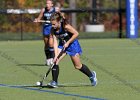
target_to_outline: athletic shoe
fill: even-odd
[[[92,86],[96,86],[97,84],[97,80],[96,73],[97,72],[93,71],[92,74],[94,76],[90,77],[91,84]]]
[[[51,59],[46,59],[46,61],[45,65],[48,66],[52,65],[53,63],[53,58],[49,58]]]
[[[50,65],[53,65],[54,61],[53,63],[53,58],[50,58]]]
[[[45,65],[48,66],[49,66],[49,59],[46,59],[45,61]]]
[[[58,86],[57,82],[53,81],[52,81],[46,85],[49,87],[52,88],[57,88]]]

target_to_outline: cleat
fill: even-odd
[[[97,80],[96,73],[97,72],[93,71],[92,74],[94,76],[90,77],[91,84],[92,86],[96,86],[97,84]]]
[[[58,86],[57,82],[53,81],[52,81],[46,85],[49,87],[52,88],[57,88]]]

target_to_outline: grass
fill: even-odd
[[[13,33],[9,32],[6,32],[0,33],[0,41],[11,40],[41,40],[42,38],[42,33],[31,32],[29,33],[23,31],[22,33],[20,32]],[[104,38],[118,38],[119,36],[119,32],[115,31],[117,32],[113,32],[111,31],[109,32],[96,32],[98,33],[94,32],[95,33],[89,32],[80,32],[80,34],[78,38],[83,39],[91,39],[96,38],[94,39],[99,38],[101,38],[99,39]],[[123,32],[122,36],[124,39],[125,36]]]
[[[81,56],[81,60],[84,64],[88,65],[91,70],[95,70],[97,73],[98,83],[99,84],[95,87],[90,86],[90,82],[88,78],[80,72],[74,69],[73,65],[68,56],[60,63],[60,69],[59,84],[61,84],[60,88],[52,89],[46,88],[39,89],[39,87],[33,87],[37,81],[41,80],[45,72],[47,71],[48,67],[44,65],[44,58],[45,60],[43,49],[43,41],[1,41],[0,44],[0,100],[41,100],[90,100],[88,99],[99,100],[139,100],[140,98],[140,77],[139,73],[140,69],[139,65],[140,65],[139,59],[140,57],[140,39],[136,39],[132,40],[128,39],[83,39],[79,40],[81,44],[83,51],[83,55]],[[51,79],[51,73],[45,82],[47,84]]]

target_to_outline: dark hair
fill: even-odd
[[[64,22],[64,25],[68,24],[67,20],[63,17],[65,16],[61,16],[63,15],[59,12],[55,12],[51,15],[51,19],[49,20],[54,21],[52,20],[61,21],[63,24]]]

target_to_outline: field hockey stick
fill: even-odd
[[[47,23],[52,23],[50,21],[44,20],[35,20],[32,22],[36,22]]]
[[[57,60],[51,65],[51,66],[46,73],[42,80],[36,83],[37,86],[42,86],[43,84],[44,79],[45,81],[45,77],[46,79],[48,75],[52,69],[55,64],[56,64]],[[63,48],[59,54],[56,59],[59,59],[62,55],[64,52],[65,48]]]
[[[23,21],[26,22],[30,22],[43,23],[52,23],[50,21],[46,20],[35,20],[35,17],[31,16],[33,17],[28,18],[30,17],[27,17],[23,18]]]

